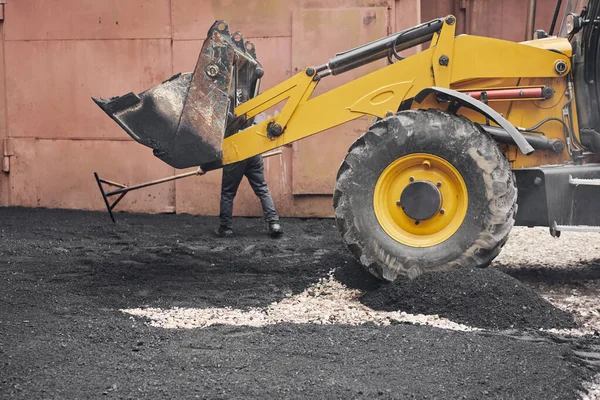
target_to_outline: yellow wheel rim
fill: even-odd
[[[413,247],[429,247],[443,242],[452,236],[460,227],[465,217],[468,206],[468,195],[465,183],[459,172],[447,161],[437,156],[424,153],[415,153],[400,158],[391,163],[380,176],[376,184],[374,192],[374,211],[379,222],[388,235],[400,243]],[[418,221],[409,217],[398,203],[405,188],[413,182],[423,182],[430,182],[438,188],[441,199],[441,205],[437,213],[428,219]]]

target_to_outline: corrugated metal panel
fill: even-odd
[[[41,140],[25,138],[15,138],[14,143],[15,158],[11,165],[12,204],[31,207],[65,208],[105,210],[105,206],[92,173],[97,171],[102,178],[130,185],[173,175],[173,169],[153,156],[150,150],[132,141],[48,140]],[[174,204],[175,198],[174,183],[171,182],[128,193],[119,204],[118,209],[140,212],[175,212]]]
[[[4,66],[4,31],[3,24],[0,22],[0,147],[3,147],[7,134],[6,105],[5,71]],[[9,175],[0,171],[0,206],[4,206],[9,205]],[[0,148],[0,157],[2,157],[4,153],[4,148]],[[2,160],[4,165],[5,160]]]
[[[8,118],[10,122],[10,135],[16,137],[66,138],[104,138],[129,139],[125,132],[93,103],[90,96],[106,98],[132,91],[141,91],[157,84],[171,76],[171,45],[168,39],[153,40],[80,40],[58,41],[9,41],[5,42],[7,78]]]
[[[451,14],[457,16],[458,23],[457,28],[457,33],[465,33],[475,35],[492,37],[515,41],[523,41],[525,37],[525,30],[528,0],[505,0],[501,1],[479,0],[421,0],[421,20],[426,21]],[[537,0],[536,29],[549,30],[556,4],[556,0]]]
[[[178,213],[185,213],[205,215],[219,215],[219,207],[221,180],[222,172],[219,170],[209,172],[202,176],[183,179],[175,181],[176,195],[176,209]]]
[[[7,40],[104,39],[149,38],[170,38],[171,32],[169,9],[170,0],[19,0],[8,1],[5,7],[6,14],[5,27]]]
[[[309,9],[299,10],[294,14],[292,64],[295,72],[303,70],[307,65],[321,65],[337,53],[386,36],[390,24],[387,8],[379,7],[375,8],[365,7],[363,8]],[[293,176],[292,181],[294,195],[332,194],[337,170],[350,145],[359,135],[367,130],[370,122],[370,118],[361,119],[329,130],[318,135],[294,143]],[[328,77],[319,84],[314,96],[385,65],[384,60],[335,77]]]
[[[185,39],[204,39],[209,28],[216,19],[227,20],[233,31],[241,31],[247,37],[278,37],[291,35],[291,11],[297,2],[293,0],[282,1],[278,0],[249,0],[232,2],[231,0],[172,0],[172,10],[173,38],[178,40]]]
[[[393,0],[299,0],[298,7],[302,9],[313,8],[346,8],[369,7],[380,7],[393,8],[395,1]]]
[[[426,21],[451,14],[457,16],[457,33],[464,33],[481,36],[486,36],[515,41],[523,41],[525,37],[525,30],[528,0],[505,0],[501,1],[479,0],[421,0],[421,8],[422,20]],[[556,0],[537,0],[536,29],[549,30],[556,4]]]
[[[421,19],[423,22],[432,20],[436,18],[443,17],[447,15],[452,14],[456,15],[459,20],[458,28],[461,26],[460,21],[460,4],[458,8],[456,3],[460,0],[420,0],[421,15]],[[487,1],[490,3],[492,1]]]

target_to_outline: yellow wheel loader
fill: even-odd
[[[217,20],[208,32],[193,73],[178,74],[147,92],[94,101],[135,140],[153,149],[154,155],[175,168],[199,167],[206,172],[268,151],[366,115],[374,117],[374,123],[350,148],[338,171],[333,200],[338,229],[352,254],[375,276],[390,281],[401,275],[414,277],[426,272],[461,267],[483,267],[489,265],[505,243],[513,225],[547,226],[554,237],[565,231],[600,231],[600,85],[600,0],[582,1],[569,0],[559,33],[553,33],[561,5],[559,0],[550,32],[538,31],[535,40],[518,43],[489,38],[455,34],[455,16],[436,19],[334,56],[322,65],[312,66],[259,95],[260,80],[264,72],[257,59],[255,46],[238,32],[231,34],[227,22]],[[384,58],[388,65],[318,96],[312,94],[320,81]],[[106,199],[149,184],[105,192],[102,183],[115,184],[96,177],[109,211],[115,206]],[[285,100],[285,104],[278,115],[255,124],[255,117]],[[404,58],[399,52],[420,45],[427,49]]]

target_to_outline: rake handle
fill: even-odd
[[[112,196],[117,194],[124,193],[131,191],[162,183],[179,179],[195,175],[203,175],[197,171],[191,171],[186,173],[185,173],[148,182],[136,185],[120,188],[112,191],[106,192],[106,196]]]

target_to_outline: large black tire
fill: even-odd
[[[392,281],[401,275],[413,278],[429,271],[446,270],[458,267],[486,267],[498,255],[514,223],[517,193],[511,168],[495,141],[479,127],[466,118],[435,110],[408,110],[378,121],[352,145],[339,170],[334,195],[334,204],[337,225],[346,244],[354,256],[366,269],[379,278]],[[414,247],[400,242],[385,231],[378,219],[374,209],[374,191],[378,180],[384,170],[396,160],[415,153],[424,153],[443,158],[456,169],[464,181],[468,195],[466,214],[456,232],[442,242],[428,247]]]

